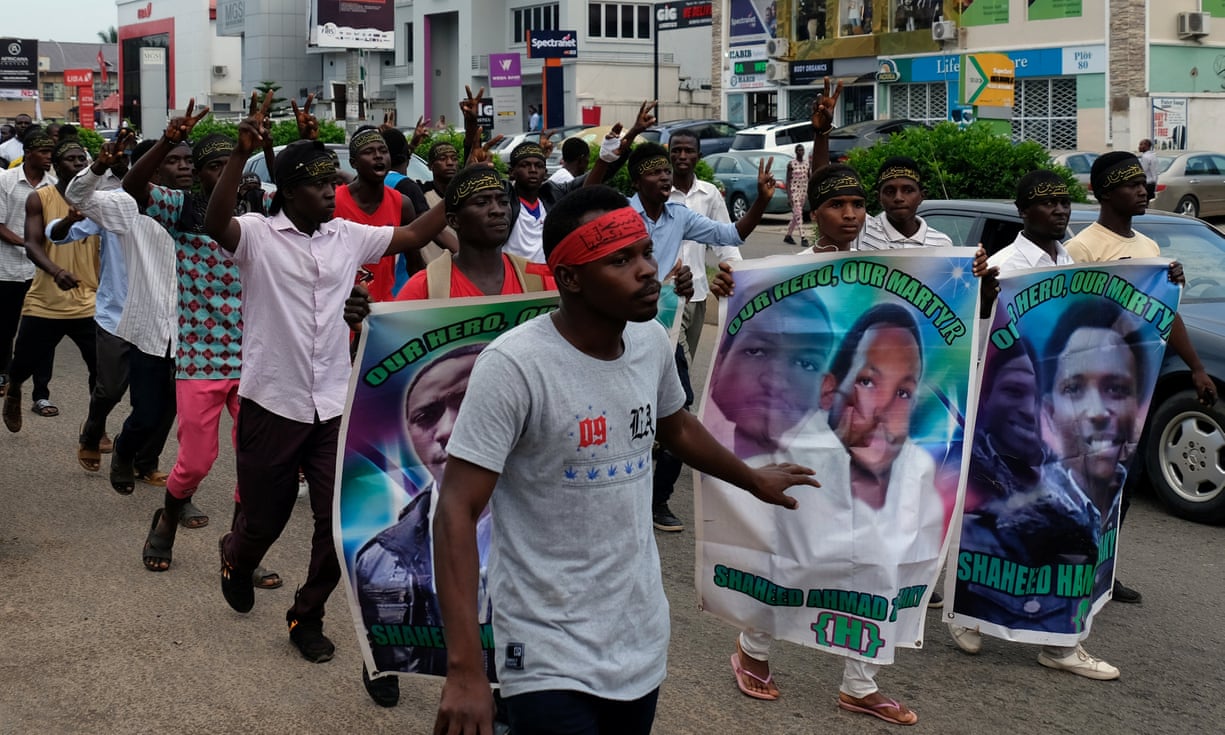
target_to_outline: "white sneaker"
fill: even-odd
[[[304,476],[300,474],[299,477],[297,497],[300,499],[306,497],[309,492],[309,486]]]
[[[982,637],[980,632],[976,629],[972,629],[957,625],[950,624],[949,629],[952,637],[955,643],[960,649],[969,654],[977,654],[981,651],[982,645]]]
[[[1089,654],[1078,644],[1073,652],[1061,658],[1057,658],[1049,654],[1044,650],[1038,655],[1038,662],[1045,667],[1062,670],[1095,680],[1113,680],[1120,677],[1120,670],[1101,659],[1096,658]]]

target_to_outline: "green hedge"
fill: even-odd
[[[1073,201],[1086,203],[1088,192],[1074,177],[1070,169],[1053,164],[1047,150],[1037,143],[1030,141],[1015,143],[1007,136],[996,134],[987,123],[979,122],[963,128],[949,122],[941,122],[933,128],[910,128],[870,147],[852,150],[848,163],[860,174],[866,189],[875,190],[877,173],[882,162],[890,156],[909,156],[920,165],[926,199],[1015,199],[1017,180],[1035,169],[1050,169],[1060,174],[1068,184]],[[873,213],[881,209],[877,197],[869,197],[868,206]]]
[[[220,133],[237,140],[238,125],[236,122],[220,121],[210,114],[196,124],[189,135],[189,139],[194,142],[212,133]],[[292,119],[273,122],[271,130],[274,145],[278,146],[287,144],[298,139],[297,123]],[[331,121],[320,121],[318,140],[325,143],[343,143],[347,139],[344,128]]]

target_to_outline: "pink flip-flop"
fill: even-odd
[[[888,699],[874,705],[862,705],[847,701],[841,693],[837,701],[838,707],[848,711],[870,715],[890,723],[907,726],[916,724],[918,720],[918,715],[909,709],[905,712],[914,717],[909,720],[904,720],[884,714],[881,710],[889,708],[902,711],[901,705],[896,700]]]
[[[763,679],[744,668],[740,663],[739,645],[737,652],[731,655],[731,663],[738,687],[743,694],[752,698],[768,701],[774,701],[779,698],[779,694],[754,691],[747,686],[743,677],[749,677],[763,686],[768,687],[773,686],[773,674]]]

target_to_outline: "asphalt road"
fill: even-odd
[[[235,468],[224,422],[222,455],[196,499],[214,521],[203,530],[180,530],[170,572],[149,574],[140,563],[141,544],[163,491],[142,485],[128,498],[112,492],[104,474],[87,474],[75,462],[76,434],[86,410],[85,370],[74,348],[65,341],[58,356],[52,390],[63,415],[46,419],[27,412],[21,433],[0,435],[0,733],[430,733],[440,685],[436,679],[403,679],[401,706],[385,711],[370,702],[359,681],[361,658],[341,590],[333,598],[326,629],[338,645],[336,659],[319,666],[302,660],[287,638],[284,614],[305,571],[310,528],[309,507],[304,501],[265,563],[285,576],[287,585],[278,591],[258,591],[255,610],[246,616],[231,612],[219,593],[216,541],[229,522]],[[1218,611],[1223,602],[1222,529],[1191,524],[1168,516],[1151,498],[1140,498],[1121,533],[1120,576],[1145,595],[1143,605],[1109,604],[1097,619],[1087,648],[1123,669],[1117,682],[1094,682],[1038,666],[1035,648],[988,640],[981,656],[969,657],[957,650],[935,614],[929,615],[925,649],[899,652],[898,662],[877,677],[885,693],[906,702],[921,715],[915,730],[932,733],[1216,733],[1225,730],[1225,671],[1218,658],[1225,647]],[[751,701],[736,691],[729,664],[734,628],[698,610],[693,584],[694,535],[657,533],[673,622],[668,678],[663,687],[655,733],[895,733],[898,727],[840,711],[833,705],[842,669],[837,658],[785,643],[776,645],[772,661],[783,699],[773,703]],[[754,235],[745,255],[790,251],[774,221]],[[685,477],[672,507],[689,524],[693,518],[691,484]],[[709,338],[693,374],[705,377]],[[168,470],[177,448],[172,438],[162,464]],[[111,417],[114,432],[125,411]]]

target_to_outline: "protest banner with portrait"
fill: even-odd
[[[1094,613],[1104,605],[1112,588],[1122,488],[1140,437],[1180,298],[1180,287],[1169,281],[1167,260],[1139,259],[1100,264],[1026,270],[1003,276],[985,350],[962,519],[946,576],[945,620],[1006,640],[1071,647],[1088,634]]]
[[[734,295],[721,302],[719,336],[701,408],[702,421],[723,444],[752,466],[789,461],[812,468],[821,488],[798,487],[790,491],[800,504],[794,511],[760,503],[748,493],[707,476],[698,477],[695,516],[699,519],[696,581],[703,608],[744,628],[840,655],[883,664],[892,663],[895,648],[921,646],[926,605],[940,569],[950,520],[958,500],[975,342],[979,283],[971,274],[973,249],[940,248],[868,255],[861,252],[794,256],[737,263]]]
[[[445,639],[433,575],[432,521],[447,455],[444,448],[478,354],[487,344],[512,327],[556,309],[559,297],[554,293],[375,304],[364,325],[341,430],[333,533],[366,666],[371,673],[409,673],[444,676],[446,660]],[[478,548],[481,566],[480,599],[473,602],[478,606],[487,671],[493,681],[491,609],[485,590],[485,572],[492,522],[487,510],[478,523]],[[684,304],[670,283],[662,288],[658,321],[676,337]]]
[[[342,425],[335,500],[334,533],[343,576],[365,662],[372,675],[381,672],[445,675],[446,649],[433,575],[432,520],[446,458],[445,445],[478,352],[509,328],[557,308],[557,293],[510,296],[375,304],[364,326]],[[487,512],[478,523],[478,547],[482,572],[481,599],[473,601],[478,607],[488,671],[492,679],[492,634],[484,575],[489,545],[490,522]]]

